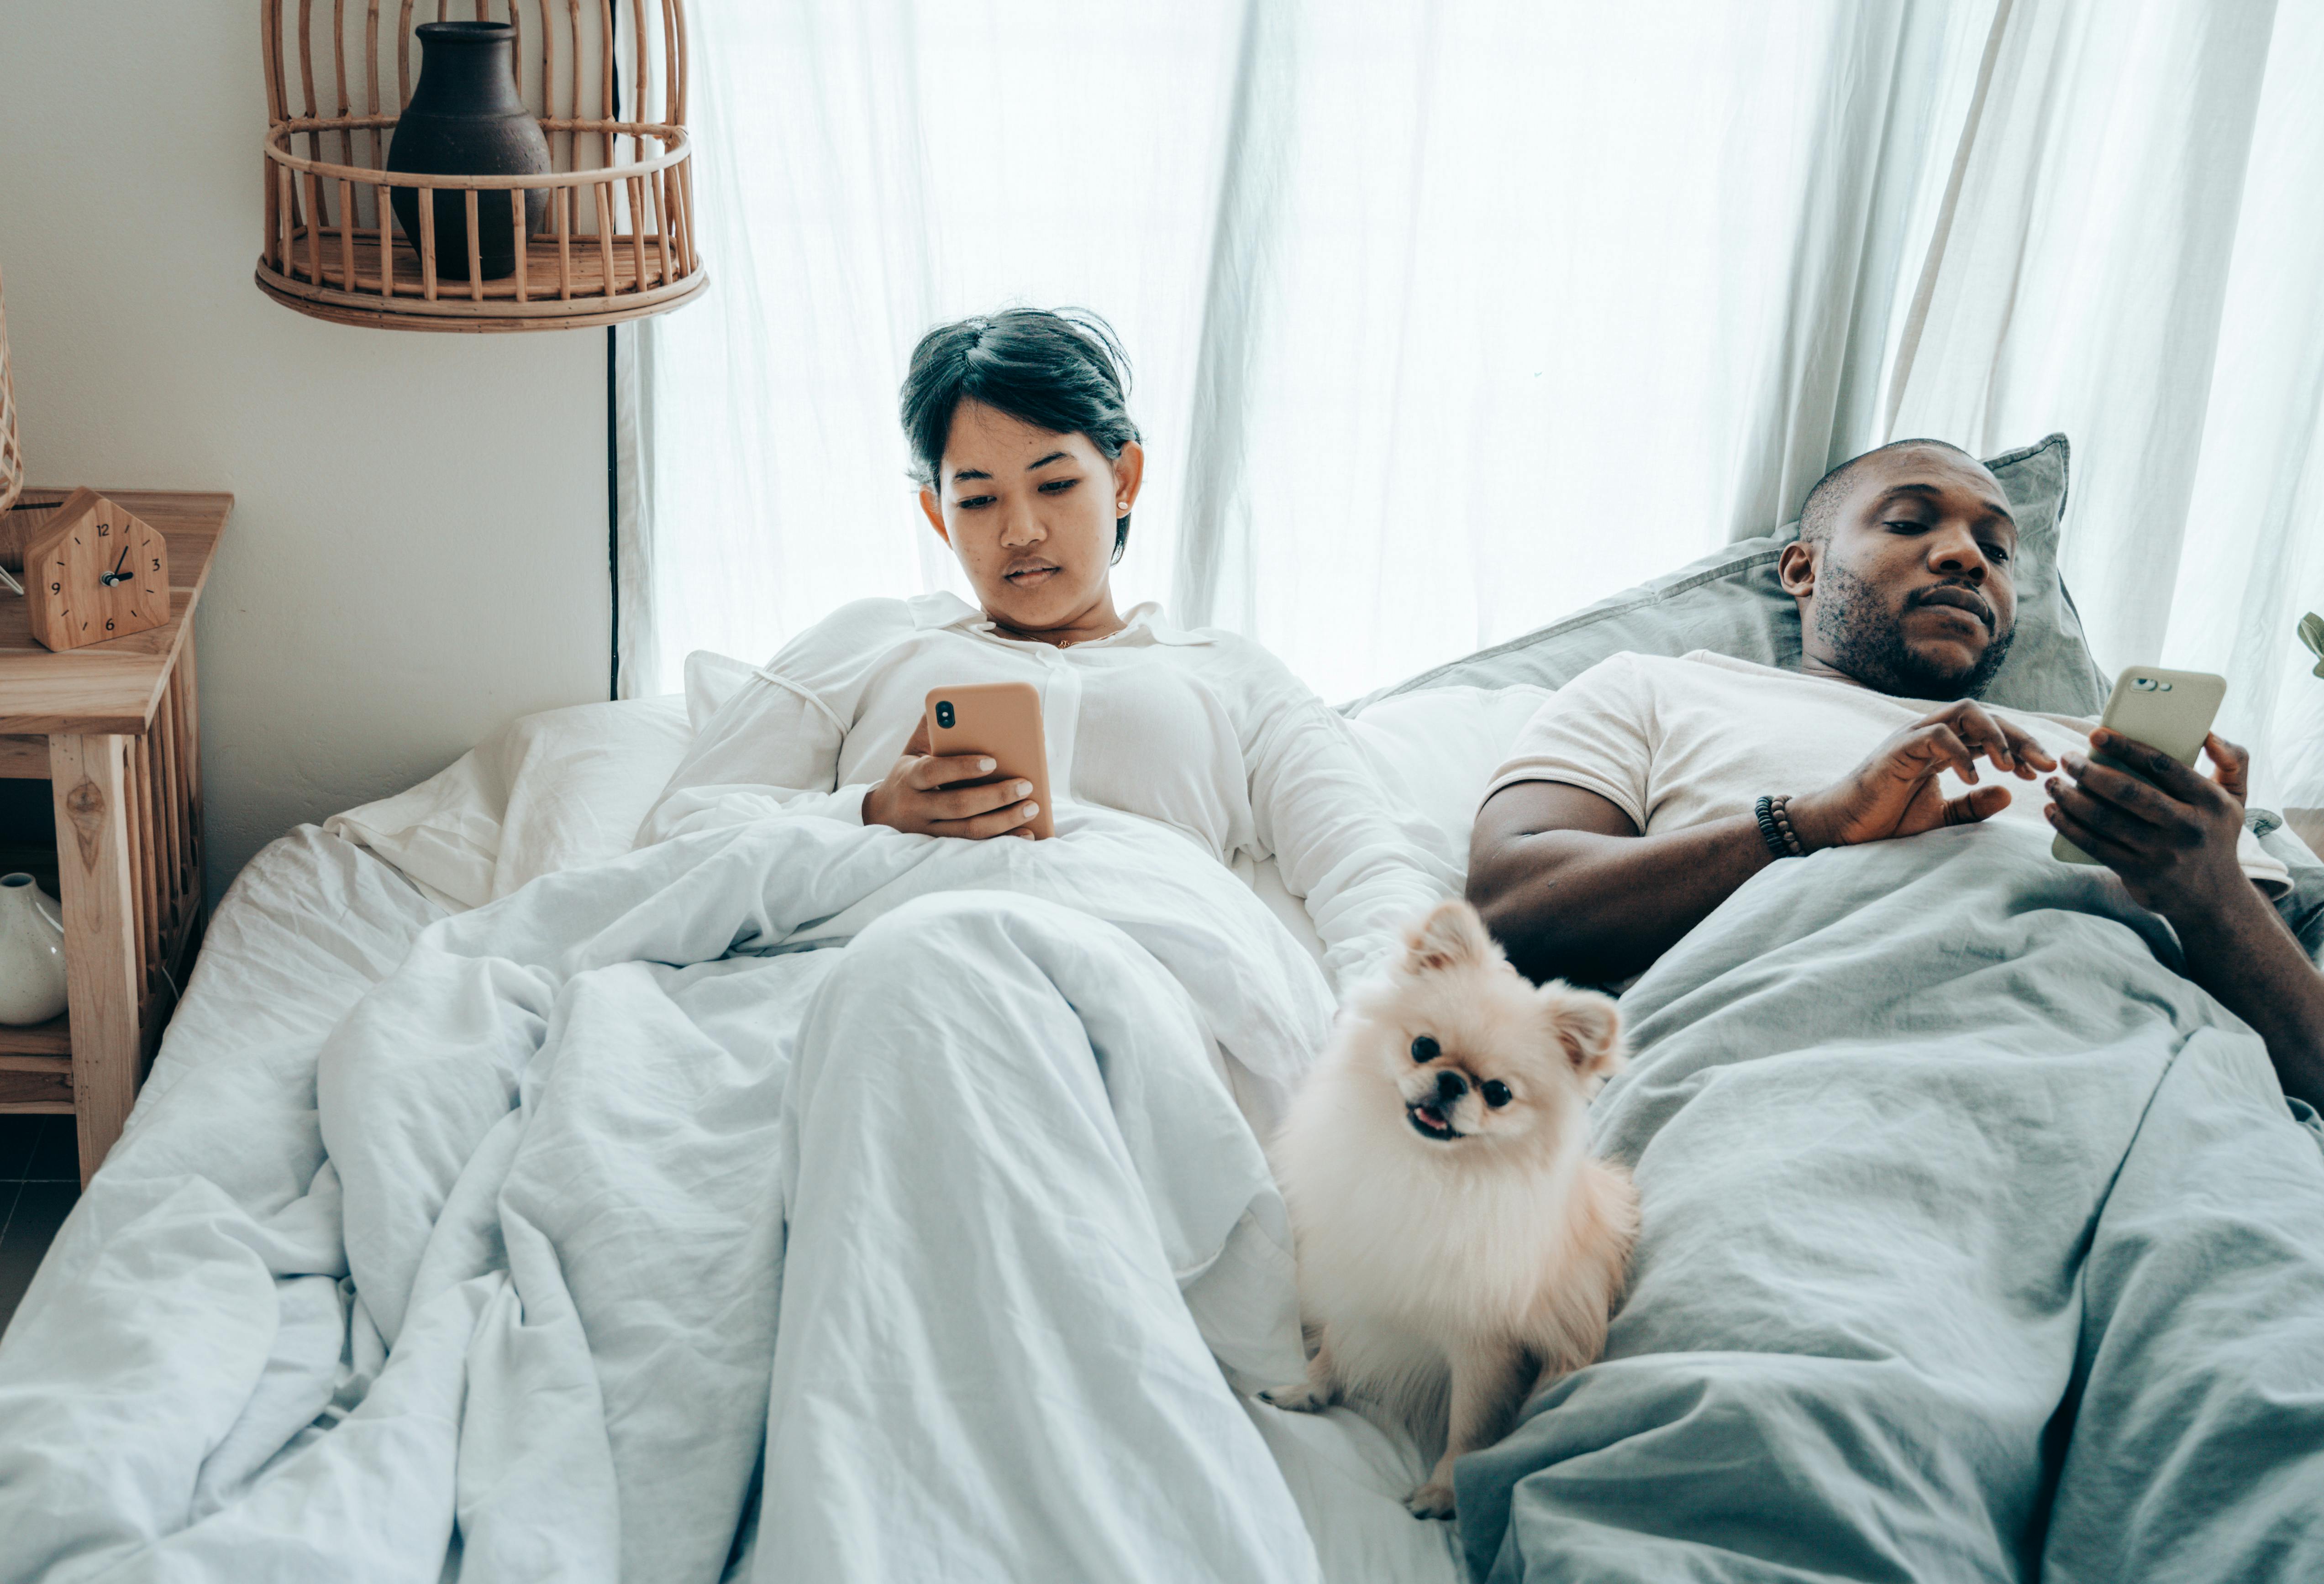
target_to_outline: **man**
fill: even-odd
[[[2042,819],[2119,875],[2135,901],[2169,920],[2183,945],[2186,974],[2263,1036],[2284,1091],[2324,1110],[2324,981],[2263,894],[2288,878],[2242,826],[2248,755],[2216,736],[2207,738],[2208,778],[2149,749],[2067,719],[1987,707],[1976,701],[2007,654],[2015,626],[2016,528],[1997,480],[1973,458],[1944,442],[1906,439],[1844,463],[1812,490],[1777,570],[1803,616],[1803,665],[1795,674],[1699,652],[1681,659],[1616,655],[1564,687],[1526,728],[1489,790],[1474,828],[1468,893],[1515,962],[1531,976],[1610,982],[1641,972],[1762,868],[1792,852],[1895,839],[1997,817]],[[2006,785],[2039,777],[2051,799],[2038,807]],[[2095,750],[2138,774],[2093,760]]]

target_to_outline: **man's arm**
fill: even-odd
[[[1645,836],[1616,805],[1597,794],[1555,782],[1518,782],[1489,798],[1473,830],[1467,895],[1520,971],[1537,981],[1561,976],[1601,984],[1643,971],[1773,858],[1751,815]],[[2005,787],[1982,784],[1954,800],[1943,798],[1937,778],[1948,767],[1975,784],[1979,757],[2024,779],[2056,765],[2032,737],[1967,700],[1946,706],[1893,736],[1840,783],[1792,799],[1787,811],[1795,833],[1807,850],[1897,837],[1989,817],[2010,801]]]
[[[2229,911],[2198,920],[2172,917],[2186,955],[2188,975],[2263,1036],[2284,1091],[2324,1111],[2324,980],[2269,903],[2247,885],[2246,899]]]
[[[1473,830],[1467,895],[1518,970],[1537,981],[1560,977],[1602,984],[1624,978],[1650,964],[1773,858],[1753,816],[1738,816],[1645,837],[1616,804],[1595,793],[1556,782],[1529,781],[1505,787],[1486,802]]]
[[[2092,746],[2137,772],[2135,776],[2075,753],[2066,756],[2065,768],[2074,779],[2053,776],[2047,785],[2055,800],[2044,813],[2057,829],[2121,877],[2135,900],[2168,919],[2180,937],[2188,976],[2261,1034],[2284,1091],[2324,1110],[2324,980],[2277,914],[2244,873],[2236,850],[2243,822],[2244,751],[2214,736],[2204,746],[2221,773],[2215,782],[2164,754],[2109,732],[2093,733]]]

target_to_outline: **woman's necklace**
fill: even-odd
[[[1044,634],[1010,634],[1024,640],[1046,642],[1060,649],[1097,641],[1118,635],[1128,629],[1126,622],[1110,631],[1084,638],[1056,637]]]

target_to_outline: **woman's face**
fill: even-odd
[[[1109,569],[1116,536],[1115,520],[1135,499],[1142,471],[1142,450],[1134,441],[1111,462],[1084,434],[1054,434],[972,400],[958,403],[934,487],[921,491],[922,509],[961,562],[988,615],[1009,629],[1040,631],[1112,622]]]

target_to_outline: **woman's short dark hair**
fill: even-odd
[[[934,487],[955,410],[962,400],[973,400],[1054,434],[1082,433],[1111,461],[1140,436],[1126,410],[1129,359],[1107,321],[1086,310],[1014,309],[941,326],[927,333],[916,346],[900,394],[902,424],[912,452],[912,477],[924,487]],[[1116,561],[1126,545],[1130,517],[1117,517]]]

